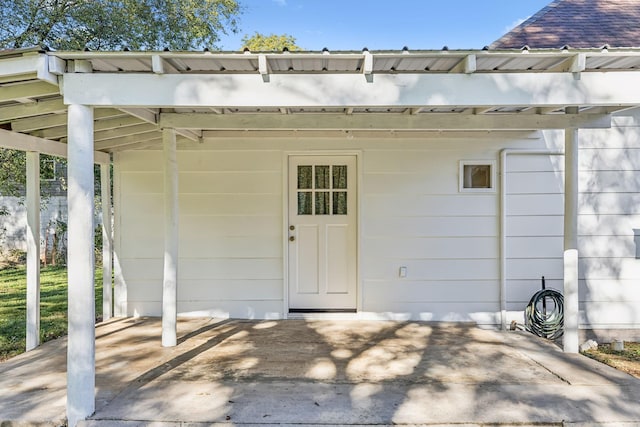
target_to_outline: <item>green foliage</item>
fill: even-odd
[[[26,343],[26,271],[24,267],[1,269],[0,272],[0,326],[0,361],[24,352]],[[41,269],[41,342],[45,342],[67,334],[67,272],[65,268],[57,267],[47,267]],[[97,269],[95,277],[96,288],[95,295],[95,301],[96,319],[101,318],[102,304],[102,269]]]
[[[0,195],[13,196],[19,196],[23,194],[26,180],[26,157],[25,152],[21,151],[0,148]]]
[[[26,157],[25,152],[16,150],[0,148],[0,195],[7,196],[23,196],[26,184]],[[41,179],[47,179],[46,173],[53,174],[52,167],[53,163],[62,164],[66,163],[66,159],[56,158],[52,156],[41,154],[40,161]],[[55,176],[56,179],[61,179],[64,186],[64,177]],[[46,199],[47,194],[42,194],[42,198]]]
[[[283,51],[285,47],[290,51],[298,51],[305,50],[296,45],[296,40],[293,36],[286,34],[279,35],[271,34],[267,36],[257,32],[255,32],[252,36],[246,35],[242,38],[243,48],[246,48],[253,52],[260,52]]]
[[[203,48],[215,49],[220,39],[219,35],[237,31],[237,20],[243,9],[236,0],[24,0],[3,0],[0,4],[0,48],[15,48],[44,45],[57,50],[116,50],[127,48],[134,50],[160,50],[164,49],[185,50]]]

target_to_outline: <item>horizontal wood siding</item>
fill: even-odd
[[[364,313],[388,313],[390,317],[401,318],[407,317],[426,320],[463,320],[494,324],[499,310],[498,241],[498,193],[459,193],[458,167],[460,160],[479,160],[496,161],[502,140],[470,139],[465,147],[443,143],[426,143],[421,147],[408,149],[399,144],[381,149],[367,149],[363,156],[362,235],[361,239],[362,305]],[[407,278],[399,277],[399,267],[407,267]]]
[[[597,328],[640,328],[640,316],[637,309],[640,304],[640,260],[636,259],[637,250],[633,229],[640,229],[640,132],[634,119],[618,118],[613,121],[622,125],[609,130],[579,130],[580,152],[579,171],[579,207],[578,228],[581,326]],[[523,155],[511,155],[507,165],[507,286],[508,308],[514,317],[521,320],[521,313],[532,294],[540,288],[540,276],[545,276],[547,286],[562,290],[563,216],[563,180],[564,160],[563,156]]]
[[[581,149],[580,154],[580,220],[579,225],[580,275],[583,279],[584,284],[581,290],[581,304],[584,311],[582,320],[586,326],[596,328],[640,328],[640,260],[636,258],[636,253],[640,253],[634,238],[634,229],[640,229],[640,130],[636,116],[614,118],[615,127],[610,130],[580,130]]]
[[[283,298],[282,209],[282,150],[210,150],[178,151],[179,185],[179,224],[178,311],[183,314],[262,318],[282,317]],[[162,153],[156,150],[122,152],[118,158],[121,210],[119,258],[128,289],[128,314],[160,315],[164,245],[163,228],[163,186]]]
[[[483,193],[461,193],[458,189],[458,169],[460,160],[489,160],[499,164],[500,151],[505,148],[562,149],[562,131],[528,133],[455,133],[420,139],[322,139],[218,139],[199,144],[189,144],[179,150],[180,255],[179,270],[179,309],[182,313],[264,318],[284,317],[286,285],[284,267],[287,255],[283,234],[285,193],[286,153],[360,152],[359,191],[359,308],[364,316],[437,320],[469,320],[487,324],[499,324],[499,191]],[[579,198],[580,298],[582,326],[640,327],[639,315],[628,308],[640,305],[640,269],[633,229],[640,229],[640,134],[635,119],[616,118],[621,127],[608,130],[580,130],[580,194]],[[544,275],[548,286],[562,289],[563,217],[563,156],[509,155],[506,171],[507,291],[508,310],[517,320]],[[130,314],[152,315],[160,313],[163,242],[162,152],[157,150],[121,152],[116,157],[117,259]],[[407,277],[400,277],[399,267],[406,267]],[[604,309],[609,306],[618,316]]]

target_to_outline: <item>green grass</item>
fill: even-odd
[[[0,361],[12,357],[25,351],[26,323],[26,269],[22,267],[0,269]],[[40,308],[41,312],[40,339],[45,342],[67,334],[67,272],[65,267],[46,267],[41,270]],[[95,277],[96,285],[95,295],[96,317],[101,319],[102,305],[102,270],[97,268]]]

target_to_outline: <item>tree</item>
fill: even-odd
[[[237,0],[27,0],[1,0],[0,5],[0,48],[18,48],[44,45],[57,50],[118,50],[126,48],[134,50],[186,50],[207,48],[216,49],[222,33],[237,32],[237,20],[242,11],[242,7]]]
[[[286,34],[279,35],[271,34],[267,36],[257,32],[255,32],[252,36],[246,35],[242,38],[243,47],[255,52],[283,51],[285,47],[290,51],[298,51],[305,50],[296,45],[296,40],[293,36]]]
[[[25,171],[26,165],[26,157],[24,152],[15,150],[4,149],[0,149],[0,195],[13,196],[22,196],[26,183],[26,175]]]
[[[162,50],[166,48],[177,50],[197,49],[205,47],[214,49],[222,33],[237,32],[237,18],[243,12],[238,0],[20,0],[0,0],[0,50],[45,45],[56,50],[116,50],[127,48],[134,50]],[[0,149],[0,195],[20,195],[23,190],[25,181],[25,153],[12,150]],[[0,128],[10,129],[7,124],[0,124]]]

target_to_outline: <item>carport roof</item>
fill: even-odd
[[[10,132],[29,136],[28,140],[35,144],[44,140],[65,144],[67,136],[67,103],[82,103],[95,106],[94,129],[96,150],[106,152],[152,146],[161,140],[161,127],[175,127],[182,140],[199,141],[202,137],[257,132],[276,135],[294,131],[312,133],[319,130],[341,134],[345,132],[405,132],[413,134],[428,131],[494,129],[520,130],[571,126],[606,127],[601,120],[616,111],[640,106],[640,96],[632,87],[635,82],[619,81],[619,75],[640,76],[640,49],[617,49],[468,51],[432,50],[253,53],[242,52],[49,52],[35,48],[0,51],[0,127],[4,146]],[[385,97],[391,84],[400,92],[396,98]],[[580,119],[567,114],[567,107],[579,107]],[[556,88],[542,100],[538,88]],[[233,96],[221,93],[234,84]],[[612,93],[607,87],[615,83],[619,93]],[[175,94],[191,86],[191,93]],[[597,86],[603,88],[597,93],[590,91]]]

